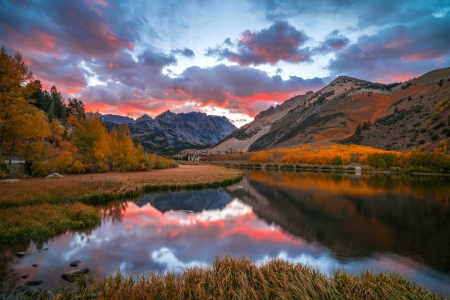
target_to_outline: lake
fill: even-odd
[[[243,181],[224,189],[159,193],[147,195],[133,201],[111,204],[103,208],[101,227],[69,232],[49,240],[38,242],[27,240],[0,246],[0,284],[2,291],[12,291],[30,279],[45,280],[41,287],[69,286],[60,275],[75,268],[68,267],[70,262],[80,260],[80,267],[91,269],[89,275],[104,277],[119,270],[123,273],[182,271],[185,267],[209,265],[217,255],[246,256],[260,262],[277,257],[314,266],[329,275],[338,268],[357,274],[362,270],[397,273],[429,289],[450,296],[450,178],[425,176],[400,176],[384,174],[358,175],[324,173],[247,171]],[[20,258],[15,255],[19,250],[30,253]],[[20,277],[29,273],[27,280]]]

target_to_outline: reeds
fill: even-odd
[[[210,267],[203,268],[195,267],[184,269],[183,273],[178,275],[172,272],[165,274],[156,274],[152,272],[133,276],[129,275],[124,276],[119,272],[104,279],[95,279],[81,285],[74,289],[62,289],[56,294],[56,299],[153,299],[445,299],[445,298],[429,292],[397,275],[385,274],[374,274],[370,272],[363,272],[359,275],[352,275],[342,271],[335,272],[333,276],[326,276],[316,269],[300,264],[292,263],[282,259],[274,259],[263,263],[259,265],[247,258],[224,257],[216,259]]]
[[[12,241],[26,238],[30,238],[37,240],[54,236],[63,233],[68,230],[81,228],[92,227],[100,224],[100,218],[98,209],[78,202],[73,204],[55,205],[45,204],[34,206],[27,206],[16,208],[11,208],[0,210],[0,241]]]

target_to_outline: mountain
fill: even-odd
[[[114,124],[118,125],[121,124],[134,124],[135,122],[136,121],[132,118],[125,116],[116,115],[110,114],[102,114],[101,117],[103,121]]]
[[[240,152],[292,147],[302,144],[328,144],[340,142],[367,145],[378,148],[404,151],[423,146],[425,150],[431,150],[447,139],[450,134],[449,120],[450,106],[450,67],[433,71],[403,83],[380,84],[341,75],[319,91],[296,96],[275,107],[271,107],[257,115],[254,120],[235,131],[215,146],[209,149],[207,153]],[[360,134],[354,134],[357,126],[366,123]]]
[[[214,145],[237,129],[226,117],[220,116],[209,116],[203,113],[195,112],[174,114],[168,110],[154,118],[144,115],[137,119],[134,124],[128,124],[132,136],[140,140],[146,151],[167,155],[173,155],[186,148],[203,149]]]

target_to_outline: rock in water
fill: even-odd
[[[38,264],[34,264],[31,266],[35,267],[38,267]]]
[[[29,286],[35,286],[39,285],[43,283],[43,280],[31,280],[29,281],[24,285]]]
[[[25,279],[29,277],[29,274],[28,274],[21,276],[21,278]]]
[[[69,266],[72,267],[78,267],[81,263],[81,261],[80,260],[76,260],[76,261],[71,262]]]
[[[19,252],[15,255],[18,257],[22,257],[26,255],[27,254],[29,253],[27,252]]]
[[[71,282],[75,281],[77,277],[88,273],[91,270],[88,268],[81,268],[83,269],[79,269],[67,272],[63,274],[62,275],[61,277],[65,280]]]

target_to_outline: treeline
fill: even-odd
[[[399,152],[382,150],[366,146],[354,145],[343,145],[337,144],[325,146],[302,145],[297,147],[254,152],[249,152],[242,154],[214,155],[209,156],[204,159],[210,161],[243,160],[247,160],[251,163],[270,163],[274,162],[286,164],[332,165],[336,166],[354,163],[358,163],[370,166],[377,170],[389,170],[392,168],[400,168],[405,171],[416,172],[439,173],[450,173],[450,155],[440,152],[428,152],[414,151],[403,153]]]
[[[4,155],[9,161],[16,158],[25,160],[25,174],[32,176],[41,176],[52,172],[73,173],[117,171],[132,171],[158,169],[178,166],[173,160],[163,158],[153,154],[145,153],[142,146],[131,139],[128,127],[124,126],[108,131],[98,113],[91,113],[86,115],[83,101],[75,99],[69,99],[67,104],[54,85],[50,91],[43,90],[39,81],[34,79],[32,74],[23,61],[19,52],[10,57],[3,46],[0,51],[0,155]],[[0,169],[0,177],[7,177],[7,172],[4,166]]]

